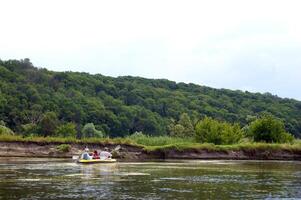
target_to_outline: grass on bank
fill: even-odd
[[[34,142],[32,143],[47,144],[51,143],[62,144],[73,144],[71,143],[78,144],[93,144],[97,143],[108,144],[122,144],[131,145],[142,146],[135,143],[131,140],[127,138],[90,138],[78,139],[71,137],[61,138],[63,137],[41,137],[37,136],[29,137],[23,137],[19,135],[0,135],[0,141],[3,142],[20,142],[29,143]]]
[[[155,151],[176,150],[180,151],[191,150],[199,150],[201,149],[209,151],[228,151],[243,150],[247,151],[258,150],[278,150],[297,151],[301,151],[301,140],[296,140],[292,143],[286,143],[282,144],[276,143],[271,144],[269,143],[258,143],[247,141],[235,144],[229,145],[217,145],[209,143],[199,143],[193,138],[178,138],[166,136],[161,136],[153,137],[141,134],[136,136],[135,134],[128,137],[127,139],[132,140],[135,144],[143,145],[145,150],[150,151]]]
[[[218,152],[237,151],[241,150],[246,151],[265,150],[274,151],[281,150],[293,152],[300,152],[301,150],[301,144],[296,143],[290,144],[280,144],[258,143],[242,143],[230,145],[216,145],[208,143],[202,143],[204,144],[196,143],[187,144],[183,143],[179,143],[181,144],[172,144],[161,146],[148,146],[144,147],[144,149],[150,152],[155,151],[161,151],[176,150],[180,151],[193,150],[205,150],[210,152],[214,152],[214,151]]]
[[[198,150],[217,151],[222,152],[240,150],[248,151],[257,150],[274,150],[297,151],[301,151],[301,140],[299,139],[294,140],[293,143],[289,143],[281,144],[275,143],[271,144],[267,143],[262,143],[244,142],[236,144],[230,145],[216,145],[208,143],[197,143],[193,138],[189,139],[185,138],[178,138],[166,136],[155,136],[157,137],[142,135],[136,135],[123,138],[94,138],[78,139],[69,137],[65,138],[55,137],[23,137],[19,135],[0,135],[0,142],[21,142],[30,143],[32,142],[42,144],[56,143],[57,144],[70,144],[74,143],[79,144],[98,144],[96,143],[117,145],[119,144],[130,145],[143,148],[148,152],[155,151],[159,151],[176,150],[180,151],[189,150]]]

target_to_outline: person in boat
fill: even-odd
[[[95,159],[100,159],[100,157],[96,149],[93,153],[92,158]]]
[[[89,149],[86,145],[84,151],[87,152],[89,152]]]
[[[84,153],[82,153],[81,158],[82,159],[87,160],[91,160],[92,158],[93,157],[89,155],[89,150],[87,146],[86,146],[84,150]]]
[[[109,159],[111,159],[112,155],[110,152],[106,151],[101,151],[99,155],[100,159],[104,160]]]

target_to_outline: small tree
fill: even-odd
[[[93,123],[88,123],[83,127],[82,132],[82,137],[84,138],[99,137],[103,137],[103,133],[101,131],[97,130],[96,129]]]
[[[239,125],[237,124],[232,125],[232,124],[225,122],[220,122],[211,118],[205,117],[205,118],[197,123],[196,128],[196,137],[197,141],[204,143],[204,142],[218,144],[232,144],[237,143],[242,139],[243,135],[243,133]]]
[[[14,132],[12,130],[5,126],[1,125],[0,126],[0,135],[14,135]]]
[[[208,117],[205,117],[203,120],[199,121],[196,125],[196,140],[202,143],[206,142],[210,143],[219,144],[223,143],[220,135],[222,131],[222,127],[220,126],[219,122]]]
[[[6,123],[2,120],[0,120],[0,126],[6,126]]]
[[[195,135],[194,127],[193,126],[189,116],[187,113],[183,113],[180,117],[179,121],[176,124],[175,120],[172,119],[171,122],[168,127],[170,135],[176,137],[183,137],[181,138],[187,137],[191,137]]]
[[[65,137],[74,137],[75,139],[77,131],[76,130],[76,126],[75,124],[70,122],[70,123],[63,124],[58,127],[57,128],[55,132],[56,132],[56,136]]]
[[[182,125],[184,128],[184,133],[183,131],[184,137],[193,136],[194,136],[195,133],[194,128],[192,124],[191,120],[188,114],[187,113],[183,113],[180,117],[178,124]]]
[[[33,135],[37,133],[37,128],[38,128],[36,124],[32,123],[28,123],[28,124],[21,125],[21,130],[24,136],[26,136]]]
[[[240,125],[236,123],[232,125],[233,124],[225,123],[224,121],[223,125],[222,136],[221,135],[222,139],[222,143],[225,144],[234,144],[239,142],[243,137],[244,136],[243,131],[240,126]]]
[[[180,124],[176,124],[173,128],[172,136],[177,137],[185,137],[185,128]]]
[[[58,120],[56,114],[57,113],[52,112],[48,112],[46,113],[45,113],[42,119],[39,124],[41,129],[42,135],[47,136],[53,136],[55,134],[55,130],[58,124]]]
[[[293,140],[293,136],[290,134],[286,132],[284,124],[281,120],[277,119],[270,115],[263,115],[258,119],[251,123],[249,127],[249,135],[253,137],[254,141],[258,142],[279,143],[291,142]]]

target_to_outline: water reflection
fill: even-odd
[[[104,176],[109,176],[118,171],[117,163],[106,163],[105,165],[103,164],[88,164],[78,165],[80,166],[80,170],[83,177],[88,178],[94,178],[99,176],[106,177]]]
[[[75,163],[70,160],[52,159],[26,159],[16,158],[4,159],[0,158],[0,199],[104,199],[108,198],[113,199],[262,199],[285,198],[296,199],[301,198],[301,162],[283,162],[275,161],[271,162],[259,161],[177,161],[173,160],[166,162],[122,163],[114,163],[85,165]]]

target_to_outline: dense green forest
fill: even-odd
[[[160,135],[193,134],[195,126],[199,120],[209,117],[221,121],[236,123],[241,127],[245,127],[263,113],[272,115],[282,120],[286,130],[297,137],[301,137],[301,102],[293,99],[281,98],[267,93],[263,94],[212,88],[193,84],[178,83],[163,79],[158,80],[127,76],[114,78],[98,74],[92,75],[87,73],[69,72],[55,72],[42,68],[35,68],[27,58],[23,60],[14,60],[0,61],[0,126],[9,128],[18,134],[29,135],[53,136],[57,135],[64,136],[75,135],[79,137],[95,134],[100,137],[107,136],[113,137],[129,135],[136,132],[142,132],[148,135],[156,136]]]

